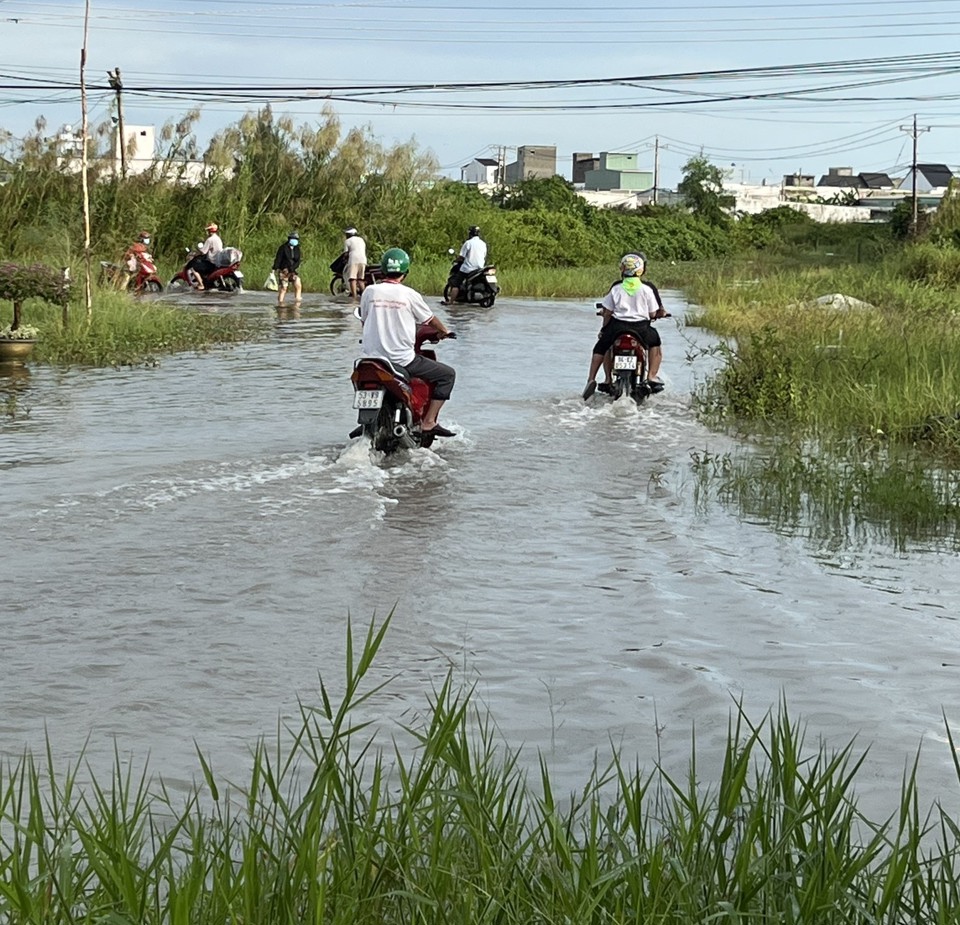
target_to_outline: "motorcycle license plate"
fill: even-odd
[[[355,391],[353,405],[354,409],[378,409],[382,406],[384,394],[384,389],[369,389]]]
[[[635,370],[637,367],[637,357],[633,354],[629,354],[627,355],[618,355],[614,356],[614,369],[619,370]]]
[[[487,274],[486,277],[487,282],[493,284],[497,284],[497,278],[495,274]]]
[[[238,270],[234,270],[234,276],[238,279],[243,279],[244,277],[242,272]]]

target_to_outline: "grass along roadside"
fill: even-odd
[[[826,442],[850,437],[879,444],[921,445],[954,456],[960,455],[960,428],[955,420],[960,404],[960,291],[933,278],[917,278],[910,255],[905,255],[882,264],[799,267],[788,269],[774,262],[725,263],[688,268],[687,292],[700,308],[687,322],[708,327],[727,339],[725,366],[697,397],[701,408],[710,420],[761,427],[771,423]],[[868,304],[857,306],[816,304],[817,298],[839,292]]]
[[[862,760],[851,744],[835,752],[809,743],[783,703],[757,724],[735,710],[720,777],[706,784],[698,779],[694,752],[686,780],[615,752],[570,795],[557,793],[544,757],[531,783],[512,752],[497,744],[492,721],[448,678],[402,737],[414,745],[382,748],[363,720],[364,705],[383,689],[366,678],[390,625],[371,625],[356,648],[349,624],[343,698],[338,704],[322,681],[318,707],[301,706],[301,722],[282,742],[256,748],[249,781],[241,788],[216,780],[214,759],[198,756],[203,782],[188,799],[176,801],[161,783],[117,760],[112,779],[82,783],[77,772],[28,755],[0,769],[0,921],[70,923],[81,920],[150,923],[371,923],[596,923],[740,921],[842,923],[953,923],[960,912],[957,829],[949,813],[938,805],[924,813],[918,806],[914,767],[905,774],[899,801],[886,820],[871,821],[856,809],[855,783]]]
[[[69,324],[63,327],[61,309],[32,299],[25,304],[24,315],[27,322],[38,329],[38,341],[31,359],[55,365],[119,366],[148,362],[160,355],[184,351],[202,351],[216,346],[234,344],[258,338],[267,330],[262,319],[226,313],[208,314],[135,299],[127,294],[101,289],[95,295],[92,317],[88,320],[82,308],[76,305],[71,306]]]

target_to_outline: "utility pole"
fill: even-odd
[[[127,172],[126,157],[126,142],[124,130],[124,126],[122,102],[122,90],[123,88],[120,70],[118,66],[113,72],[107,71],[108,79],[110,87],[116,92],[118,119],[118,132],[120,153],[121,171],[121,179],[125,181]]]
[[[912,125],[900,125],[899,129],[912,135],[912,162],[911,166],[912,182],[912,202],[911,237],[916,237],[918,228],[917,170],[918,137],[921,132],[931,131],[929,127],[918,127],[916,114],[913,115]]]
[[[85,74],[90,10],[90,0],[85,0],[83,39],[80,57],[81,123],[81,180],[84,234],[85,300],[86,314],[88,319],[92,317],[91,240],[88,165],[88,119]]]
[[[654,161],[654,170],[653,201],[654,206],[658,203],[659,171],[659,136],[655,136]]]

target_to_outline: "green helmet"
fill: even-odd
[[[403,250],[396,247],[392,247],[385,251],[380,262],[380,267],[385,276],[397,276],[406,274],[409,270],[410,264],[410,256]]]

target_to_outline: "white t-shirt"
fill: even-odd
[[[345,240],[345,251],[347,255],[347,264],[350,265],[362,264],[366,265],[367,261],[366,250],[366,245],[364,239],[358,235],[352,235]]]
[[[629,277],[615,284],[603,299],[601,305],[612,313],[614,319],[631,322],[653,319],[658,309],[654,292],[635,277]]]
[[[474,236],[466,241],[463,245],[460,251],[460,255],[463,259],[461,266],[461,271],[467,273],[481,268],[485,266],[487,251],[487,244],[478,236]]]
[[[216,262],[216,257],[223,248],[222,238],[216,233],[211,233],[203,243],[200,249],[200,253],[204,255],[212,262]]]
[[[395,365],[405,366],[415,359],[414,345],[418,326],[433,317],[434,313],[417,291],[401,283],[385,281],[365,287],[360,300],[360,313],[363,324],[362,355],[389,359]]]

